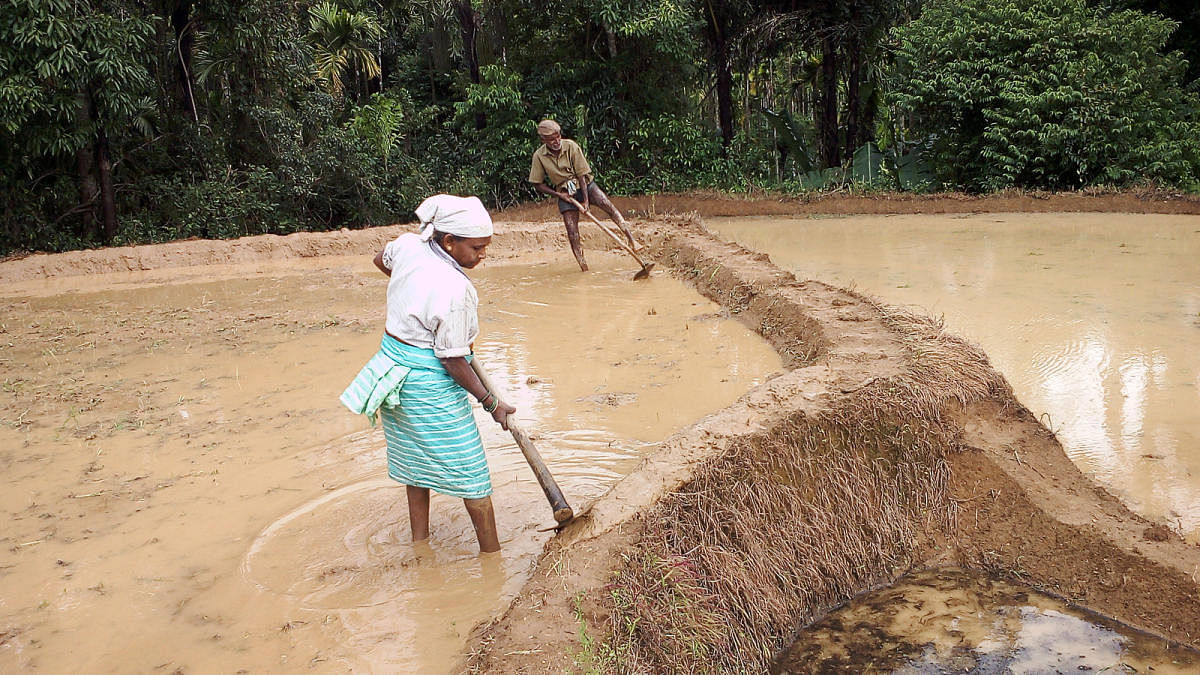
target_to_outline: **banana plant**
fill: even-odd
[[[763,108],[762,112],[777,134],[777,142],[781,155],[781,166],[785,163],[788,156],[792,157],[799,172],[806,174],[813,172],[817,168],[815,159],[806,141],[808,135],[807,131],[786,109],[779,112]]]
[[[931,136],[915,144],[910,144],[907,152],[902,153],[894,146],[883,153],[884,165],[887,171],[895,177],[896,187],[903,191],[928,191],[940,187],[940,182],[926,158],[935,139]]]
[[[883,166],[884,156],[872,141],[857,148],[853,156],[851,166],[851,175],[854,182],[873,183],[879,180]]]

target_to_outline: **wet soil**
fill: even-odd
[[[948,330],[979,346],[1010,383],[1018,399],[1054,431],[1071,460],[1087,475],[1150,520],[1165,523],[1194,543],[1200,543],[1200,353],[1196,349],[1200,327],[1200,216],[1112,213],[989,213],[985,214],[705,218],[705,226],[716,235],[769,255],[773,263],[801,278],[815,278],[877,297],[880,301],[942,318]]]
[[[0,672],[44,672],[194,670],[448,672],[472,625],[501,612],[520,587],[549,536],[550,510],[511,438],[485,418],[478,420],[489,455],[503,555],[480,559],[462,502],[434,496],[431,546],[410,546],[403,492],[384,476],[381,433],[341,407],[336,397],[378,345],[385,279],[371,266],[369,250],[355,256],[82,275],[8,284],[1,291],[0,465],[6,475],[0,510]],[[780,358],[710,301],[665,275],[633,285],[621,258],[593,252],[593,272],[583,276],[568,259],[549,260],[536,251],[489,260],[472,274],[482,299],[478,353],[510,400],[573,505],[584,509],[670,432],[724,406],[780,368]],[[217,252],[215,242],[187,242]]]
[[[1095,672],[1184,674],[1200,669],[1200,653],[1178,648],[1097,615],[1073,608],[1058,600],[964,569],[920,570],[899,580],[894,586],[863,595],[813,625],[804,636],[773,668],[772,673],[812,673],[883,672],[909,675],[959,673],[1042,673]]]
[[[791,369],[659,443],[583,517],[548,542],[528,581],[499,621],[478,630],[470,647],[472,669],[502,672],[561,672],[594,662],[588,646],[600,644],[611,629],[604,588],[629,546],[636,545],[643,526],[636,518],[665,494],[685,484],[693,467],[742,436],[768,433],[779,418],[799,412],[818,411],[839,398],[913,367],[912,355],[883,320],[878,307],[862,296],[815,281],[799,282],[761,256],[716,239],[691,222],[644,222],[639,225],[663,271],[669,269],[768,340]],[[1052,435],[1016,401],[999,394],[994,399],[972,402],[941,400],[941,413],[961,430],[961,448],[947,458],[951,472],[948,507],[956,514],[949,529],[931,528],[920,540],[919,564],[964,566],[1016,579],[1184,645],[1200,646],[1200,585],[1196,580],[1200,551],[1136,515],[1077,471]],[[370,252],[395,235],[395,228],[372,230],[256,238],[234,242],[192,242],[51,256],[32,256],[0,266],[0,282],[34,290],[55,275],[143,269],[167,277],[185,265]],[[746,201],[684,196],[672,208],[726,215],[815,212],[893,212],[880,209],[1005,210],[1119,210],[1200,213],[1194,198],[1135,194],[996,197],[840,197],[815,203],[764,197]],[[564,240],[548,206],[541,223],[507,224],[496,248],[500,258],[543,249],[556,259],[566,256]],[[64,477],[60,498],[73,504],[97,496],[74,492],[72,474],[87,473],[96,453],[84,444],[75,465]],[[132,469],[102,479],[100,488],[119,495],[135,492],[145,478]],[[212,475],[168,476],[186,484],[202,499]],[[179,603],[189,621],[209,622],[221,612]],[[663,213],[662,197],[620,205],[644,213]],[[312,318],[296,317],[276,330],[301,330]],[[24,627],[3,629],[1,645],[9,647]],[[188,537],[180,537],[170,555],[186,556]],[[105,587],[80,585],[78,594],[103,594]],[[194,582],[203,588],[213,582],[199,569]],[[138,411],[137,388],[122,395]],[[36,498],[22,517],[39,518]],[[70,393],[86,409],[88,391]],[[290,641],[287,629],[269,639]],[[589,236],[584,245],[599,246],[599,237]],[[154,327],[143,331],[153,345]]]
[[[1200,214],[1200,196],[1163,191],[1147,190],[1117,193],[1005,193],[994,195],[937,194],[933,195],[888,194],[854,195],[839,193],[811,196],[778,195],[757,191],[738,198],[716,193],[665,194],[616,199],[617,206],[636,219],[694,213],[702,217],[821,214],[963,213],[1004,212],[1104,212]],[[377,248],[402,230],[395,227],[316,233],[298,233],[286,236],[264,235],[229,241],[190,240],[164,244],[81,251],[59,254],[15,254],[0,262],[0,283],[86,274],[139,270],[162,270],[176,267],[246,263],[309,257],[353,254]],[[506,240],[493,248],[503,255],[504,249],[528,251],[535,248],[560,248],[566,240],[555,231],[536,227],[531,223],[560,223],[558,211],[550,201],[529,203],[497,212],[494,219],[508,223]],[[592,246],[608,247],[603,235],[591,233]]]

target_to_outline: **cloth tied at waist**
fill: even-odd
[[[363,367],[351,383],[340,396],[340,401],[353,413],[367,415],[373,426],[381,406],[397,407],[400,403],[400,389],[414,370],[420,370],[425,383],[445,387],[457,385],[432,350],[411,346],[385,334],[381,342],[380,349]],[[473,357],[468,354],[467,361]]]

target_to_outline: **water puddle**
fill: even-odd
[[[799,276],[863,291],[890,304],[911,305],[944,319],[949,330],[979,344],[1014,387],[1018,399],[1058,435],[1066,453],[1086,474],[1122,498],[1133,510],[1182,532],[1189,541],[1200,544],[1200,349],[1200,216],[1077,213],[996,213],[992,214],[710,219],[707,227],[752,249],[766,252],[777,265]]]
[[[511,437],[477,411],[493,479],[502,555],[479,557],[462,501],[433,496],[430,545],[410,544],[403,490],[385,478],[382,433],[341,408],[336,397],[379,344],[386,281],[365,258],[330,258],[138,272],[15,284],[0,290],[0,469],[7,475],[0,508],[0,671],[216,671],[303,669],[433,673],[450,671],[473,625],[500,612],[524,581],[546,540],[551,511]],[[577,510],[596,498],[636,465],[647,450],[674,431],[729,404],[782,366],[766,343],[689,288],[662,273],[635,285],[625,260],[593,253],[593,272],[584,276],[569,261],[485,264],[472,274],[481,295],[479,353]]]
[[[1132,629],[1070,607],[1057,600],[1022,587],[962,570],[946,569],[916,573],[886,589],[861,596],[808,629],[771,671],[775,673],[808,673],[877,672],[903,674],[996,673],[1193,673],[1200,669],[1200,653],[1171,646]]]

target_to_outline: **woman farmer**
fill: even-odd
[[[422,225],[421,234],[405,233],[389,243],[374,257],[374,264],[388,277],[386,330],[380,348],[341,396],[342,401],[352,412],[381,417],[386,438],[388,476],[406,486],[412,539],[419,542],[429,538],[429,490],[463,499],[475,529],[481,552],[496,552],[500,548],[491,499],[492,486],[480,436],[473,418],[468,394],[476,398],[497,423],[507,430],[507,417],[516,410],[484,387],[469,365],[473,342],[478,334],[478,294],[463,270],[473,268],[483,259],[494,229],[489,215],[478,198],[437,195],[424,200],[415,211]]]

